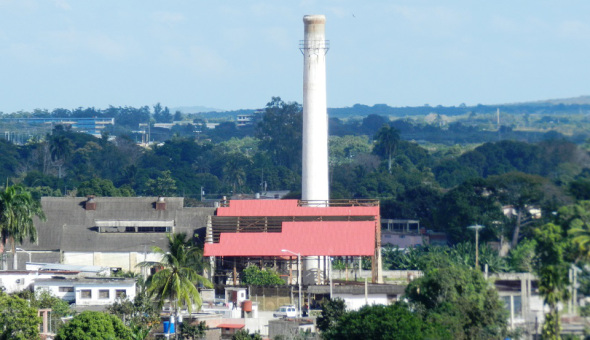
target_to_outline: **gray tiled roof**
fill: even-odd
[[[86,210],[84,204],[87,199],[82,197],[42,197],[41,202],[47,221],[34,220],[38,235],[38,240],[37,244],[24,243],[22,249],[29,250],[93,251],[112,252],[144,251],[152,246],[166,247],[166,233],[98,233],[95,220],[115,221],[119,220],[130,221],[174,221],[174,233],[184,232],[191,236],[197,230],[206,226],[207,216],[214,214],[215,208],[209,208],[183,207],[184,199],[180,197],[166,197],[166,210],[155,210],[155,203],[158,197],[95,197],[96,210]]]

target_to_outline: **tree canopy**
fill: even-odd
[[[120,319],[113,315],[102,312],[92,311],[85,311],[77,315],[64,326],[60,328],[56,336],[56,340],[94,340],[101,339],[105,340],[109,339],[132,340],[132,333],[130,329],[124,325]]]

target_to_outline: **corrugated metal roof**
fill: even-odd
[[[95,230],[96,221],[119,221],[124,224],[128,221],[138,221],[138,223],[153,223],[157,221],[168,224],[173,223],[175,233],[183,232],[192,235],[196,229],[202,228],[206,226],[207,217],[214,214],[215,208],[201,208],[183,207],[184,198],[180,197],[166,197],[166,210],[155,210],[155,203],[158,197],[95,197],[96,210],[84,210],[84,203],[87,199],[83,197],[42,197],[41,204],[47,220],[41,221],[35,217],[34,221],[38,234],[38,243],[23,242],[22,248],[26,250],[94,251],[110,252],[127,251],[143,252],[153,245],[166,248],[168,244],[165,233],[100,233]],[[49,258],[43,260],[49,262]],[[18,258],[27,258],[23,256]]]
[[[287,249],[305,256],[321,255],[326,256],[370,256],[374,254],[375,240],[375,221],[342,222],[283,222],[283,232],[277,233],[221,233],[220,243],[205,244],[204,256],[282,256],[289,255],[281,249]]]
[[[298,206],[298,200],[231,200],[228,207],[218,207],[216,216],[379,216],[379,206],[341,206],[319,207],[314,207]]]

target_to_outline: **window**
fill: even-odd
[[[74,292],[74,288],[72,287],[59,287],[59,292],[61,293],[65,293]]]
[[[95,220],[96,230],[100,233],[171,233],[175,224],[174,220]]]
[[[109,299],[110,295],[110,291],[108,290],[99,290],[99,299]]]
[[[83,299],[91,299],[92,297],[92,293],[90,289],[83,289],[85,290],[80,290],[80,297]]]
[[[122,299],[126,298],[126,290],[124,289],[117,289],[116,292],[116,298]]]

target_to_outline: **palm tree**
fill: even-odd
[[[202,301],[196,285],[201,284],[209,288],[213,287],[212,283],[197,272],[203,268],[203,265],[198,263],[202,257],[201,249],[186,241],[187,234],[182,233],[174,235],[169,234],[168,237],[170,251],[166,252],[159,247],[152,247],[153,251],[162,255],[162,259],[157,262],[146,261],[137,265],[144,267],[155,267],[161,269],[149,277],[147,281],[147,292],[150,297],[158,301],[158,307],[161,308],[167,299],[171,304],[176,304],[176,310],[179,306],[186,305],[188,310],[192,312],[193,305],[200,309]]]
[[[64,166],[65,161],[70,155],[73,147],[73,143],[66,137],[62,135],[58,135],[51,138],[50,143],[50,149],[51,157],[52,161],[56,162],[59,169],[58,178],[62,177],[61,171],[63,164]]]
[[[235,153],[235,154],[230,155],[226,163],[223,168],[224,173],[226,181],[231,185],[233,190],[233,194],[238,194],[237,190],[240,190],[244,184],[247,176],[245,169],[249,166],[250,160],[243,155]]]
[[[375,136],[376,143],[374,147],[374,153],[378,155],[388,157],[388,172],[391,173],[392,163],[392,159],[395,152],[400,141],[400,136],[399,131],[395,128],[388,125],[384,125],[377,133]]]
[[[3,258],[7,247],[10,240],[13,256],[13,269],[17,269],[16,243],[21,244],[27,236],[31,242],[36,242],[37,232],[33,222],[34,215],[44,220],[45,216],[38,201],[34,200],[29,192],[23,187],[19,185],[7,186],[4,191],[0,192],[0,234]]]

